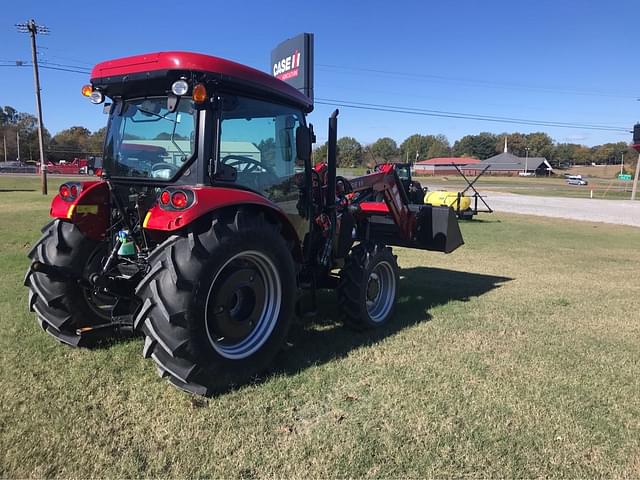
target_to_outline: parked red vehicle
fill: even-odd
[[[57,163],[50,162],[46,163],[47,173],[52,174],[64,174],[71,175],[86,174],[87,172],[88,161],[86,159],[82,159],[74,158],[72,162],[61,161]]]
[[[103,161],[102,157],[91,156],[88,160],[87,169],[87,175],[94,175],[99,177],[102,176],[103,168]]]

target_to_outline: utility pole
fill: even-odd
[[[16,133],[17,149],[17,161],[20,162],[20,140],[19,131],[20,130],[16,129]]]
[[[46,26],[38,25],[32,18],[29,22],[25,23],[17,24],[18,31],[22,33],[29,33],[31,38],[32,58],[36,100],[38,128],[38,135],[40,154],[41,189],[43,195],[47,195],[47,175],[45,162],[43,134],[43,126],[41,100],[36,43],[36,34],[48,34],[49,30]]]
[[[7,154],[6,139],[6,135],[3,134],[3,138],[4,154],[4,161],[6,164],[7,160]]]
[[[638,181],[640,170],[640,123],[635,123],[633,131],[633,141],[632,146],[639,154],[637,162],[635,169],[634,179],[632,189],[631,200],[635,200],[637,191]]]
[[[624,152],[622,152],[621,159],[621,164],[620,175],[624,174],[623,173],[624,161]]]

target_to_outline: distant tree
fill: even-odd
[[[318,146],[314,148],[312,154],[312,158],[314,163],[318,163],[325,162],[327,159],[327,151],[328,145],[326,141],[323,145]]]
[[[362,146],[354,137],[342,137],[337,140],[337,145],[338,167],[354,167],[360,165],[362,162]]]
[[[103,151],[104,141],[106,133],[106,127],[102,127],[91,134],[88,141],[88,146],[89,154],[95,156],[101,156]]]
[[[91,133],[87,128],[80,126],[73,126],[58,133],[53,137],[50,143],[50,157],[55,161],[65,159],[71,159],[75,157],[85,157],[88,150],[89,140]]]
[[[449,143],[444,135],[428,135],[414,134],[405,139],[400,146],[400,152],[403,161],[408,160],[410,163],[420,159],[426,159],[441,156],[445,156],[450,154],[450,148]]]
[[[482,132],[476,135],[467,135],[455,142],[452,150],[455,156],[465,156],[477,158],[483,160],[493,156],[502,151],[502,148],[498,149],[498,136],[492,133],[486,132]]]
[[[535,133],[530,133],[525,136],[526,145],[529,149],[529,156],[534,157],[543,157],[549,159],[552,157],[554,149],[554,141],[549,135],[543,132],[533,132]]]
[[[507,139],[508,147],[508,152],[520,157],[526,157],[528,148],[528,156],[533,157],[543,157],[548,159],[552,158],[554,151],[554,143],[552,138],[547,134],[543,132],[536,132],[525,134],[517,132],[511,133],[503,133],[496,136],[497,139],[495,148],[498,153],[503,152],[505,138]]]
[[[426,157],[427,159],[441,157],[446,157],[451,155],[451,148],[448,140],[445,135],[439,134],[434,137],[432,136],[428,136],[431,142]]]
[[[0,116],[2,122],[0,125],[5,124],[15,124],[17,121],[17,117],[18,113],[17,110],[10,106],[5,106],[2,110],[3,113]]]
[[[616,143],[608,143],[593,147],[592,150],[592,161],[598,163],[613,164],[617,164],[621,162],[622,156],[623,154],[627,155],[628,145],[624,142],[620,142]]]
[[[395,141],[391,138],[387,137],[377,139],[369,148],[371,155],[376,158],[380,158],[387,161],[398,155],[398,147]]]
[[[37,119],[32,115],[27,113],[19,112],[11,106],[0,107],[0,137],[4,138],[6,142],[7,160],[16,160],[18,157],[18,135],[20,140],[20,160],[24,161],[31,160],[37,160],[39,157],[39,145],[37,133]],[[43,135],[43,139],[46,147],[50,139],[50,133],[44,128]],[[0,158],[4,161],[4,147],[0,151]]]
[[[578,156],[578,151],[581,147],[580,145],[571,143],[563,143],[561,144],[557,144],[554,148],[553,156],[553,161],[552,165],[558,166],[564,164],[575,164],[577,160]]]

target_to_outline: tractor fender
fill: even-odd
[[[89,181],[85,182],[69,182],[68,185],[79,185],[79,195],[71,201],[63,199],[58,193],[52,200],[50,211],[50,216],[74,223],[79,229],[84,234],[89,238],[98,241],[104,240],[109,224],[110,202],[110,196],[107,183],[103,181]]]
[[[261,195],[250,191],[235,188],[202,186],[184,189],[172,188],[172,190],[188,190],[194,192],[194,200],[185,210],[163,208],[158,202],[147,212],[143,224],[144,229],[166,232],[176,232],[186,227],[204,216],[220,210],[232,207],[250,207],[258,211],[264,212],[267,217],[279,222],[282,227],[281,233],[285,239],[292,247],[292,253],[295,261],[301,263],[303,259],[300,240],[294,227],[284,211],[275,203]]]

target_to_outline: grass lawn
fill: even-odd
[[[625,182],[614,179],[588,178],[589,185],[584,186],[568,185],[563,177],[516,177],[482,176],[474,186],[479,192],[502,192],[526,195],[566,197],[577,198],[591,198],[591,191],[594,199],[629,200],[631,195],[632,182]],[[459,191],[468,186],[461,177],[456,175],[444,176],[416,177],[423,187],[427,186],[432,190],[448,190]],[[639,201],[640,196],[636,196]]]
[[[74,350],[55,343],[38,325],[27,309],[27,291],[21,283],[28,264],[26,254],[47,219],[49,199],[36,193],[37,179],[0,177],[0,273],[0,477],[489,477],[640,477],[640,229],[533,217],[499,214],[462,224],[466,245],[450,255],[395,249],[402,268],[401,295],[393,324],[377,333],[355,333],[341,327],[332,291],[320,296],[321,311],[313,323],[296,323],[290,335],[291,348],[279,355],[274,374],[257,383],[211,399],[188,396],[157,377],[152,362],[141,358],[142,339],[134,339],[93,350]]]

